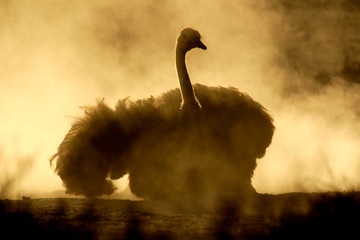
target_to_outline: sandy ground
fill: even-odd
[[[188,200],[162,202],[94,199],[35,199],[13,200],[0,200],[0,224],[4,238],[0,239],[20,239],[24,237],[34,239],[307,239],[337,237],[343,239],[357,239],[360,235],[357,229],[360,225],[360,192],[350,193],[296,193],[277,195],[258,195],[246,200],[236,200],[229,198],[210,207],[203,203],[194,201],[190,204]]]

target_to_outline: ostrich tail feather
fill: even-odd
[[[55,171],[61,178],[66,188],[68,193],[92,197],[104,194],[110,194],[114,192],[115,187],[111,181],[107,179],[108,175],[113,179],[119,178],[126,174],[127,168],[126,159],[122,159],[122,153],[128,144],[128,137],[129,133],[125,130],[123,125],[115,111],[110,108],[102,100],[97,102],[97,105],[83,108],[85,113],[83,117],[76,120],[58,148],[58,152],[49,159],[51,164],[56,161]],[[112,163],[117,162],[116,166]]]

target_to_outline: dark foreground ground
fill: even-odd
[[[18,239],[22,238],[35,239],[173,239],[295,239],[360,239],[360,192],[348,193],[293,193],[277,195],[256,195],[247,200],[222,197],[222,201],[210,205],[205,202],[198,202],[187,199],[169,202],[129,201],[123,200],[87,199],[48,199],[0,200],[0,226],[1,232],[0,239]]]

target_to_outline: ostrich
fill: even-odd
[[[55,172],[59,175],[69,193],[92,197],[113,193],[115,189],[112,180],[121,178],[128,173],[130,189],[136,195],[145,199],[164,199],[183,195],[200,196],[207,193],[219,194],[225,192],[233,192],[241,194],[255,193],[251,180],[257,159],[263,157],[267,148],[271,142],[274,130],[273,120],[264,107],[244,93],[239,92],[236,88],[210,87],[199,84],[191,84],[185,61],[186,53],[195,48],[206,49],[197,30],[184,28],[177,39],[176,52],[176,65],[180,88],[171,90],[159,96],[133,101],[126,99],[120,99],[113,110],[102,101],[98,101],[97,105],[85,108],[85,115],[74,123],[55,153],[50,159],[51,164],[56,159]]]

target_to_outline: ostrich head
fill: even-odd
[[[194,48],[200,48],[204,50],[208,49],[207,48],[201,41],[201,36],[199,32],[191,28],[186,28],[182,30],[177,40],[178,48],[186,52]]]

